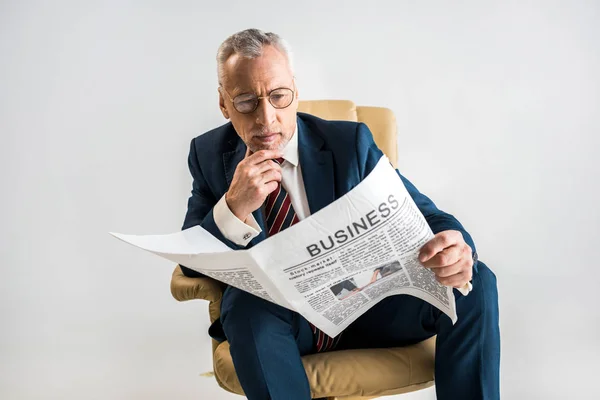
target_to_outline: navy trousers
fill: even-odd
[[[498,298],[495,274],[481,260],[473,277],[473,291],[466,297],[455,291],[458,320],[454,326],[448,317],[426,302],[408,295],[391,296],[381,301],[350,325],[344,332],[337,349],[360,348],[394,347],[412,344],[436,335],[435,380],[436,393],[439,400],[458,399],[499,399],[500,337],[498,319]],[[253,400],[279,399],[300,400],[310,400],[310,389],[300,356],[316,352],[311,328],[306,320],[298,314],[235,288],[229,286],[224,294],[221,309],[221,321],[227,338],[237,375],[248,399]]]

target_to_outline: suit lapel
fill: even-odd
[[[237,166],[243,159],[245,155],[246,149],[246,145],[236,134],[236,138],[231,139],[229,142],[234,149],[235,150],[223,153],[223,163],[227,185],[227,189],[231,184],[234,173]]]
[[[311,214],[315,213],[335,200],[333,165],[333,159],[331,151],[322,149],[324,143],[323,139],[309,129],[309,128],[298,116],[298,133],[299,157],[303,180]]]

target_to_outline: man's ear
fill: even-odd
[[[294,104],[295,104],[296,112],[298,111],[299,103],[299,92],[297,87],[296,86],[294,93],[293,105]]]
[[[221,88],[218,89],[219,97],[219,107],[225,119],[229,119],[229,113],[225,105],[225,101],[223,96],[221,92]]]
[[[296,84],[295,77],[293,77],[294,90],[295,100],[298,100],[299,98],[299,92],[298,88]]]

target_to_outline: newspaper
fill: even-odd
[[[434,236],[426,221],[386,157],[382,157],[373,171],[358,185],[345,195],[318,212],[247,250],[232,250],[201,227],[197,226],[169,235],[129,235],[110,233],[117,238],[230,285],[297,312],[331,337],[335,337],[362,314],[386,297],[401,294],[412,295],[430,303],[449,316],[454,324],[457,320],[454,295],[451,288],[438,283],[433,272],[419,264],[418,257],[420,248]]]

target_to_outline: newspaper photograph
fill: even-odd
[[[408,193],[396,171],[384,155],[370,174],[348,193],[311,216],[246,250],[232,250],[199,226],[169,235],[128,235],[110,233],[117,238],[179,264],[297,312],[328,335],[334,337],[370,308],[388,296],[403,294],[417,297],[433,305],[447,315],[454,324],[457,320],[453,290],[437,282],[434,273],[420,264],[418,258],[420,248],[434,236],[425,219]]]

